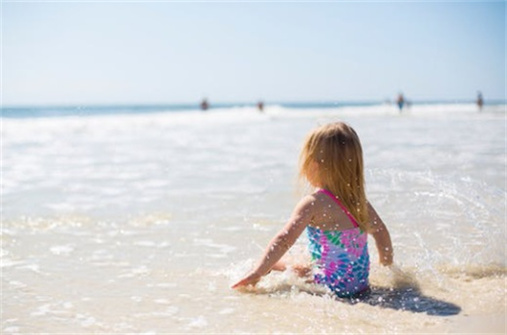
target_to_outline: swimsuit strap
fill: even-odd
[[[359,228],[359,226],[356,220],[353,216],[347,209],[339,200],[336,196],[334,196],[329,190],[323,189],[321,189],[317,192],[322,193],[324,193],[333,199],[337,205],[341,208],[350,220],[355,227],[355,228]]]

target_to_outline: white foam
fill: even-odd
[[[233,308],[225,308],[221,310],[218,313],[222,315],[226,315],[231,314],[235,312],[235,309]]]
[[[11,327],[7,327],[3,329],[3,332],[6,333],[16,333],[20,332],[20,327],[12,326]]]
[[[189,328],[205,328],[207,325],[208,327],[208,322],[205,317],[201,316],[198,316],[198,317],[191,319],[188,325]]]
[[[56,255],[68,256],[69,255],[74,251],[75,247],[74,245],[70,244],[65,244],[67,245],[62,245],[54,246],[50,248],[51,253],[55,254]]]
[[[208,239],[196,238],[198,239],[194,239],[194,245],[199,246],[203,246],[214,249],[218,249],[221,255],[222,254],[228,254],[236,250],[236,247],[230,245],[214,243],[212,239]]]

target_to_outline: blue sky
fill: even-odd
[[[65,104],[164,103],[192,103],[206,96],[214,102],[295,101],[344,101],[393,99],[400,90],[411,100],[433,100],[474,99],[478,90],[482,91],[486,99],[506,99],[505,30],[505,2],[413,2],[409,3],[391,2],[247,2],[106,2],[2,2],[2,97],[4,105]]]

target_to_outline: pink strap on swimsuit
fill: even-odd
[[[340,202],[338,198],[333,195],[329,190],[323,189],[321,189],[317,192],[324,193],[333,199],[337,205],[341,208],[350,220],[352,224],[353,224],[355,228],[358,228],[359,226],[356,220],[353,216],[344,205]]]

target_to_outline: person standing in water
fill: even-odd
[[[365,192],[362,150],[359,139],[354,129],[341,121],[319,127],[310,133],[305,142],[300,157],[300,177],[310,183],[316,190],[298,203],[286,225],[277,233],[268,245],[260,260],[251,272],[231,286],[235,289],[250,285],[254,285],[272,270],[284,271],[289,266],[280,260],[305,229],[308,237],[312,263],[291,266],[299,275],[305,276],[313,272],[313,281],[326,286],[339,297],[352,297],[369,290],[369,271],[370,263],[366,235],[371,234],[375,240],[381,265],[389,266],[393,261],[393,250],[389,231],[367,198]]]
[[[405,103],[405,99],[402,93],[399,93],[396,101],[400,111],[400,114],[403,108]]]
[[[263,101],[259,101],[257,104],[257,107],[260,113],[261,111],[261,114],[264,110],[264,105]]]
[[[201,109],[201,110],[205,111],[209,108],[209,104],[206,98],[204,98],[201,103],[200,105]]]
[[[481,92],[479,91],[477,95],[477,98],[476,103],[479,109],[479,111],[483,111],[482,110],[484,103],[483,97]]]

